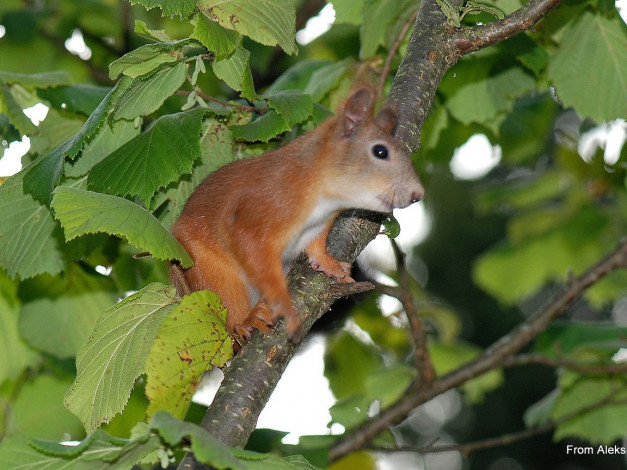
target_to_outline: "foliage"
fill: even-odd
[[[0,152],[26,134],[31,146],[19,173],[0,181],[0,349],[7,360],[0,362],[0,467],[59,468],[130,468],[135,462],[169,463],[180,450],[192,449],[197,459],[216,468],[312,468],[326,465],[331,436],[303,438],[297,448],[277,443],[275,451],[307,456],[287,458],[226,448],[197,426],[171,417],[184,418],[196,386],[206,369],[225,366],[233,351],[224,326],[224,309],[209,291],[179,300],[167,282],[167,260],[190,266],[191,258],[168,231],[193,189],[216,168],[240,158],[254,157],[308,130],[326,118],[346,94],[357,72],[356,60],[376,62],[389,54],[393,71],[407,48],[408,35],[398,37],[416,10],[416,1],[334,1],[336,24],[324,37],[298,48],[293,35],[298,6],[290,0],[170,1],[93,2],[43,1],[25,8],[20,1],[3,1],[0,16],[6,35],[0,38]],[[594,264],[627,233],[627,168],[624,149],[612,158],[601,145],[582,151],[589,130],[627,116],[627,28],[611,3],[586,1],[558,6],[533,30],[461,59],[444,77],[422,132],[422,147],[414,161],[429,193],[425,202],[433,223],[429,238],[413,250],[407,269],[418,279],[410,288],[423,320],[430,328],[429,353],[438,376],[462,367],[513,326],[556,285]],[[396,312],[383,317],[373,295],[351,307],[350,328],[328,332],[325,372],[337,401],[330,411],[333,421],[350,431],[368,419],[374,410],[399,400],[416,377],[404,318]],[[554,440],[572,437],[608,445],[625,436],[625,377],[559,371],[527,393],[521,388],[507,400],[520,402],[528,428],[555,422]],[[571,319],[547,329],[533,344],[536,351],[547,357],[605,364],[625,344],[624,316],[627,275],[623,269],[594,284]],[[449,164],[455,150],[479,132],[503,152],[499,166],[479,180],[465,181],[452,176]],[[502,399],[510,375],[498,368],[459,387],[468,413]],[[470,3],[448,15],[454,26],[492,21],[496,11],[513,12],[521,3],[498,1],[495,8]],[[93,53],[84,61],[60,46],[76,27]],[[375,468],[375,454],[361,452],[335,463],[332,468]],[[407,424],[396,429],[403,442],[427,441],[444,431],[439,427],[421,433]],[[45,119],[36,126],[24,112],[39,101],[50,108]],[[60,446],[59,439],[84,439],[77,447]],[[392,435],[381,435],[376,445],[393,445]],[[399,229],[394,218],[385,228],[395,237]],[[43,420],[33,414],[44,407],[51,411]],[[150,251],[151,257],[132,258],[137,251]],[[151,422],[134,425],[147,411]],[[487,14],[459,17],[477,9]],[[576,413],[600,401],[594,411]]]

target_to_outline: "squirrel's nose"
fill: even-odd
[[[424,189],[419,190],[421,191],[413,191],[411,197],[411,203],[414,203],[420,201],[424,196]]]

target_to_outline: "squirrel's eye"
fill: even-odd
[[[372,154],[376,157],[380,159],[387,159],[389,155],[388,149],[385,145],[377,144],[372,147]]]

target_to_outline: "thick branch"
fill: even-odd
[[[523,31],[530,29],[550,11],[550,10],[564,0],[531,0],[514,12],[503,19],[484,24],[459,29],[454,40],[460,56],[501,42]]]
[[[528,319],[484,351],[479,357],[445,376],[434,381],[421,389],[410,390],[398,401],[376,417],[348,435],[333,448],[330,454],[330,459],[335,460],[354,451],[365,447],[371,440],[390,426],[401,422],[413,409],[429,400],[486,372],[501,367],[507,358],[521,350],[582,295],[586,289],[615,269],[627,267],[627,239],[625,239],[606,257],[579,277],[573,279],[570,285],[558,292],[547,304]]]

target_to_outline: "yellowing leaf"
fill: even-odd
[[[226,328],[226,311],[217,295],[209,291],[198,291],[184,297],[181,302],[163,323],[149,354],[146,365],[147,380],[146,393],[151,402],[147,412],[149,417],[159,410],[167,411],[176,417],[183,418],[187,411],[193,394],[204,373],[214,367],[222,367],[233,357],[233,344]]]

